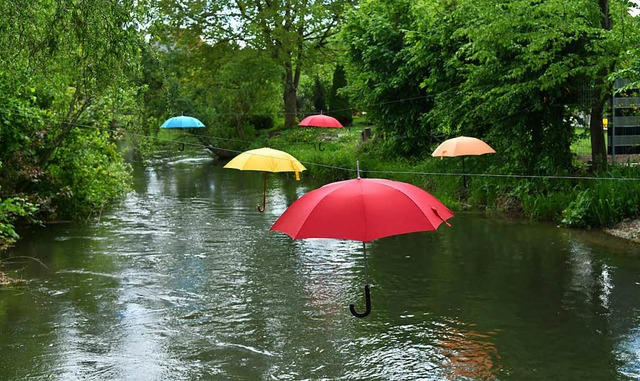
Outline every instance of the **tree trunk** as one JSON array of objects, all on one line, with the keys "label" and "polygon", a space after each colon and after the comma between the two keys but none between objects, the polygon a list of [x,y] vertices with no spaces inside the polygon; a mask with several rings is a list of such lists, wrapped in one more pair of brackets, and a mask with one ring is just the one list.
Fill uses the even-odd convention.
[{"label": "tree trunk", "polygon": [[246,137],[244,133],[244,113],[239,115],[236,118],[236,130],[238,134],[242,141],[246,144]]},{"label": "tree trunk", "polygon": [[296,90],[293,86],[291,82],[287,81],[285,84],[284,98],[285,118],[285,129],[296,125],[297,94]]},{"label": "tree trunk", "polygon": [[285,81],[283,99],[284,97],[285,119],[285,128],[295,126],[297,121],[297,89],[300,78],[300,72],[301,68],[299,62],[294,66],[290,57],[285,64]]},{"label": "tree trunk", "polygon": [[[590,133],[593,169],[595,172],[606,168],[607,164],[607,157],[603,126],[602,122],[605,98],[606,92],[604,88],[605,84],[604,78],[610,73],[607,67],[603,67],[596,75],[592,100],[590,123]],[[598,0],[601,13],[601,25],[604,30],[611,30],[611,21],[609,13],[609,0]]]},{"label": "tree trunk", "polygon": [[602,87],[604,84],[601,79],[597,79],[593,97],[593,101],[591,109],[590,126],[590,134],[593,171],[599,171],[605,169],[607,165],[607,159],[606,146],[604,137],[603,122],[602,123],[603,116],[604,100]]},{"label": "tree trunk", "polygon": [[537,168],[544,153],[544,139],[543,118],[535,113],[528,118],[529,119],[527,123],[531,134],[531,141],[529,147],[530,154],[526,164],[526,169],[528,173],[534,173],[535,169]]}]

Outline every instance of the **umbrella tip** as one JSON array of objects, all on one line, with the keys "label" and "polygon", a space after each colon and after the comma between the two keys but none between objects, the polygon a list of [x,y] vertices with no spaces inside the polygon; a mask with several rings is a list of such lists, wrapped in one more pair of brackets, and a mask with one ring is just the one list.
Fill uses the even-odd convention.
[{"label": "umbrella tip", "polygon": [[359,160],[356,160],[357,172],[357,178],[360,178],[361,177],[360,174]]}]

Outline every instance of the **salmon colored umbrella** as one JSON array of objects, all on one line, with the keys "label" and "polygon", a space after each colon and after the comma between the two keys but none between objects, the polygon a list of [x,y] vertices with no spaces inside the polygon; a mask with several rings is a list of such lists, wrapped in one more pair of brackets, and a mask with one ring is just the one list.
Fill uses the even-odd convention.
[{"label": "salmon colored umbrella", "polygon": [[497,152],[486,143],[479,139],[471,137],[460,136],[455,138],[449,139],[440,144],[432,154],[433,157],[441,157],[441,159],[445,156],[450,157],[472,155],[479,155]]},{"label": "salmon colored umbrella", "polygon": [[305,118],[297,125],[307,127],[334,128],[343,128],[343,126],[337,119],[327,115],[319,114],[321,115],[312,115]]},{"label": "salmon colored umbrella", "polygon": [[258,210],[263,213],[265,209],[266,198],[267,172],[295,172],[296,180],[300,180],[299,173],[307,169],[295,158],[286,152],[265,147],[257,149],[246,151],[238,155],[226,164],[223,168],[229,168],[243,170],[264,171],[264,185],[263,202],[262,206],[258,206]]},{"label": "salmon colored umbrella", "polygon": [[350,305],[351,313],[357,317],[365,317],[370,313],[371,307],[367,270],[365,242],[385,237],[414,232],[436,230],[439,225],[454,216],[452,212],[434,197],[422,189],[407,183],[375,178],[365,179],[359,177],[355,179],[331,183],[304,195],[290,206],[286,210],[270,229],[284,233],[294,239],[313,238],[328,238],[363,241],[366,311],[360,314],[355,311],[354,305]]},{"label": "salmon colored umbrella", "polygon": [[[440,157],[442,161],[444,156],[451,157],[459,156],[478,155],[493,153],[497,152],[486,143],[479,139],[471,137],[461,136],[456,138],[448,139],[439,145],[432,154],[433,157]],[[464,186],[467,187],[466,177],[464,174],[464,156],[462,162],[463,171],[462,169]]]}]

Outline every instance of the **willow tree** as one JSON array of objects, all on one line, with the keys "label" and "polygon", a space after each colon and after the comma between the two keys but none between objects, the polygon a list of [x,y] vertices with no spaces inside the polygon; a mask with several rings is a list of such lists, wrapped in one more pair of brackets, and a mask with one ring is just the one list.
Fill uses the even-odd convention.
[{"label": "willow tree", "polygon": [[177,1],[173,0],[159,0],[159,4],[166,20],[170,20],[176,27],[193,29],[201,35],[204,41],[214,44],[221,41],[232,41],[268,52],[270,56],[283,70],[282,80],[285,121],[285,127],[296,125],[296,113],[297,91],[302,71],[305,66],[315,62],[328,45],[332,36],[337,32],[342,20],[343,10],[353,4],[356,0],[292,0],[284,1],[262,0],[224,0],[213,2],[202,0]]},{"label": "willow tree", "polygon": [[[0,96],[5,106],[0,114],[0,160],[0,176],[1,198],[24,192],[48,205],[51,211],[65,201],[71,213],[99,208],[117,194],[127,175],[109,132],[100,131],[116,124],[121,108],[135,103],[134,92],[128,85],[136,72],[138,61],[137,2],[133,0],[109,0],[98,2],[71,0],[35,2],[26,7],[23,1],[7,0],[0,3],[0,11],[9,16],[0,21]],[[61,214],[63,207],[56,210]]]}]

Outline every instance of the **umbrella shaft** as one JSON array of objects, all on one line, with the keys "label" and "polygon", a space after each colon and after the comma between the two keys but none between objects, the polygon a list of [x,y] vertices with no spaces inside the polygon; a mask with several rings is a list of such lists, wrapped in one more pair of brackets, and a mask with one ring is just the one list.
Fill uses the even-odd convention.
[{"label": "umbrella shaft", "polygon": [[264,175],[264,179],[263,194],[263,207],[267,206],[266,205],[266,197],[267,179],[267,174],[265,171]]},{"label": "umbrella shaft", "polygon": [[363,243],[364,262],[365,280],[365,285],[367,285],[369,284],[368,279],[367,258],[366,253],[366,246],[364,242]]}]

